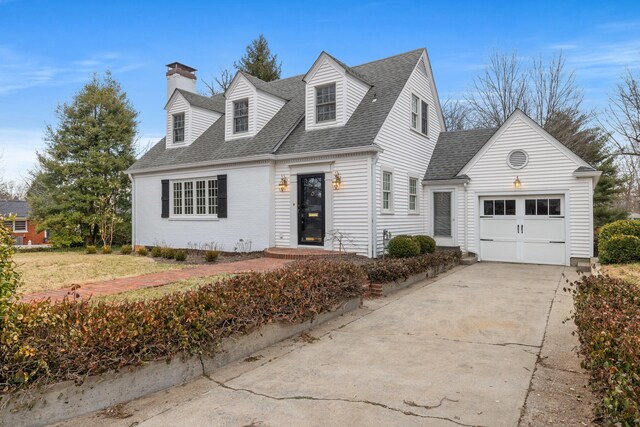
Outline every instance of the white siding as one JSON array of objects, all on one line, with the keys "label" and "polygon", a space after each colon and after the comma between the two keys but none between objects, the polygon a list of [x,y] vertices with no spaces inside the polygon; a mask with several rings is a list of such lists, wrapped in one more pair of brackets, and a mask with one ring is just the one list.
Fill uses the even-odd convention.
[{"label": "white siding", "polygon": [[221,114],[216,112],[196,107],[192,107],[190,111],[191,122],[189,129],[190,139],[190,143],[196,140],[203,133],[217,120],[222,116]]},{"label": "white siding", "polygon": [[[570,243],[570,257],[590,257],[592,253],[592,187],[590,178],[575,178],[572,173],[579,165],[551,143],[522,118],[516,117],[483,155],[466,173],[472,179],[468,185],[467,203],[468,215],[466,223],[468,235],[468,250],[477,253],[478,235],[477,236],[478,199],[480,195],[488,195],[492,193],[503,194],[509,193],[523,195],[529,193],[566,194],[564,215],[567,217]],[[528,153],[529,159],[528,164],[523,169],[517,170],[511,169],[507,163],[508,154],[515,149],[523,149]],[[515,191],[513,182],[518,176],[522,183],[521,189]],[[462,228],[459,223],[459,236]],[[461,199],[460,205],[464,207]]]},{"label": "white siding", "polygon": [[346,96],[346,106],[344,122],[346,124],[353,113],[357,108],[370,88],[369,85],[354,77],[348,74],[346,75],[346,85],[347,89]]},{"label": "white siding", "polygon": [[261,91],[257,91],[257,112],[256,134],[265,126],[282,107],[286,102],[282,99]]},{"label": "white siding", "polygon": [[[252,241],[252,250],[262,250],[270,246],[272,232],[272,217],[269,213],[271,209],[274,191],[271,185],[273,167],[268,164],[240,167],[227,166],[218,168],[203,168],[180,172],[176,171],[151,174],[134,175],[134,185],[135,191],[133,203],[135,244],[140,245],[164,244],[178,248],[187,248],[189,244],[201,244],[215,242],[225,251],[233,251],[237,242],[241,239]],[[226,173],[228,190],[228,218],[224,218],[209,220],[161,218],[161,180],[185,179],[201,177],[209,177]]]},{"label": "white siding", "polygon": [[[227,94],[225,110],[225,140],[230,140],[253,136],[257,133],[256,130],[257,122],[256,118],[257,104],[257,91],[254,86],[249,83],[247,79],[239,75],[234,86],[230,90]],[[234,134],[233,129],[233,102],[246,98],[249,100],[249,121],[248,132],[238,134]]]},{"label": "white siding", "polygon": [[[297,247],[297,186],[296,177],[298,173],[325,173],[325,190],[326,230],[328,237],[324,248],[338,250],[337,242],[332,246],[330,235],[332,230],[339,230],[349,236],[344,242],[345,250],[368,256],[371,218],[370,193],[370,156],[358,155],[351,156],[316,158],[305,159],[303,164],[300,160],[281,161],[276,164],[273,186],[276,190],[283,175],[289,182],[289,191],[284,192],[276,191],[275,200],[275,246],[280,247]],[[337,171],[341,174],[342,184],[340,190],[333,190],[332,185],[333,174]]]},{"label": "white siding", "polygon": [[[316,70],[309,78],[306,83],[306,105],[305,126],[306,130],[311,130],[342,125],[346,122],[345,117],[345,93],[346,79],[344,70],[339,67],[332,61],[325,57],[317,66]],[[316,106],[316,87],[331,83],[336,83],[336,120],[333,122],[316,123],[315,104]]]},{"label": "white siding", "polygon": [[[424,66],[417,65],[381,129],[375,141],[384,151],[380,154],[376,169],[376,212],[377,216],[376,235],[378,254],[382,251],[382,234],[384,229],[391,231],[393,235],[426,233],[425,210],[421,210],[418,215],[410,214],[408,208],[408,181],[410,176],[418,177],[420,182],[428,166],[436,141],[441,130],[432,88]],[[411,128],[411,100],[412,92],[429,104],[429,117],[428,136],[422,135]],[[393,214],[383,214],[381,210],[382,169],[393,172]],[[421,195],[423,200],[418,202],[425,207],[424,190]]]},{"label": "white siding", "polygon": [[186,100],[178,91],[175,95],[167,107],[166,124],[166,147],[169,148],[173,146],[173,115],[181,113],[185,113],[185,144],[178,144],[178,146],[184,146],[190,140],[189,131],[189,127],[191,119],[191,111],[189,103]]}]

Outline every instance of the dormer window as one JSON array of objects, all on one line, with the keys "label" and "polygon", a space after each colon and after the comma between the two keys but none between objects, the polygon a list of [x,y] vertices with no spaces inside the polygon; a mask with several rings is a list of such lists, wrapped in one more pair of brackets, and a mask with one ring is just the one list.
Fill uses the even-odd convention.
[{"label": "dormer window", "polygon": [[173,144],[181,143],[185,142],[185,113],[181,113],[173,115]]},{"label": "dormer window", "polygon": [[318,123],[332,121],[336,121],[336,86],[334,82],[333,84],[321,86],[316,88],[316,122]]},{"label": "dormer window", "polygon": [[233,103],[234,111],[233,115],[234,123],[234,133],[239,133],[248,132],[249,126],[249,117],[248,119],[249,111],[249,102],[247,98],[242,100],[234,101]]}]

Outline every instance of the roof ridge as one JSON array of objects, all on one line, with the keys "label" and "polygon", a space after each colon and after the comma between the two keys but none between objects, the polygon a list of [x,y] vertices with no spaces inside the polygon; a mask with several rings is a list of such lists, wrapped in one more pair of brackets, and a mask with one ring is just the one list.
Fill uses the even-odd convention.
[{"label": "roof ridge", "polygon": [[487,131],[492,130],[494,131],[498,129],[500,127],[488,127],[484,128],[480,128],[468,129],[459,130],[445,131],[440,133],[459,133],[463,132],[482,131]]},{"label": "roof ridge", "polygon": [[426,50],[424,47],[422,48],[415,49],[398,54],[393,55],[388,57],[378,59],[363,63],[357,65],[352,67],[353,68],[361,67],[362,66],[369,65],[378,62],[391,59],[411,53],[419,51]]}]

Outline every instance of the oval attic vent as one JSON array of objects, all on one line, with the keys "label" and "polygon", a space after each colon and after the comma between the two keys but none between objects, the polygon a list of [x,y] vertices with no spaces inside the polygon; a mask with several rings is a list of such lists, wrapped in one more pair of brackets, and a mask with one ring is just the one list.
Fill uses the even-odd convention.
[{"label": "oval attic vent", "polygon": [[515,169],[521,169],[527,164],[528,160],[528,156],[526,152],[522,150],[514,150],[509,154],[508,158],[508,162],[509,166]]}]

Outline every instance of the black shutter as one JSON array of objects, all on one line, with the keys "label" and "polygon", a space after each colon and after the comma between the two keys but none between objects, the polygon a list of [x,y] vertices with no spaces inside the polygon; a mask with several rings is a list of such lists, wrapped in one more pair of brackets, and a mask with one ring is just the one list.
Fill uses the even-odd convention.
[{"label": "black shutter", "polygon": [[218,187],[218,218],[227,218],[227,175],[217,175]]},{"label": "black shutter", "polygon": [[168,218],[169,216],[169,180],[162,180],[161,182],[162,190],[161,203],[162,207],[161,216],[163,218]]}]

